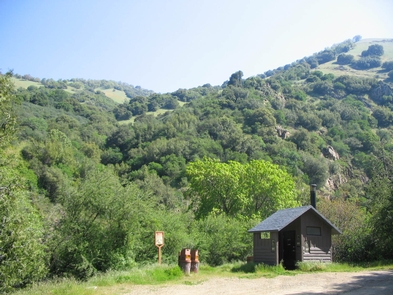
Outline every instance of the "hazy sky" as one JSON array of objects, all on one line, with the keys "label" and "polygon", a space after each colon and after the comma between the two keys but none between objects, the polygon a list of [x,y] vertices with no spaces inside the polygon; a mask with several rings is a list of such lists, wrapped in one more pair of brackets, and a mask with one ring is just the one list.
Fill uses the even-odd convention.
[{"label": "hazy sky", "polygon": [[244,78],[256,75],[289,63],[357,35],[367,38],[393,38],[393,0],[387,0],[199,0],[110,0],[0,0],[0,69],[3,73],[13,68],[15,74],[27,74],[41,78],[66,79],[75,78],[112,80],[125,82],[158,92],[171,92],[181,88],[190,88],[205,84],[220,85],[238,70],[243,70]]}]

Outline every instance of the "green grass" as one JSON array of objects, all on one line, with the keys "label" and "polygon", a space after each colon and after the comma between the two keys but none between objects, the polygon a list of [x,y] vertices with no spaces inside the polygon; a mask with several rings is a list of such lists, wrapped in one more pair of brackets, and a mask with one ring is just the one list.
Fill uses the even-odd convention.
[{"label": "green grass", "polygon": [[[384,79],[388,78],[387,73],[383,71],[381,67],[365,70],[358,70],[352,69],[349,65],[341,66],[335,63],[337,61],[332,61],[318,66],[315,70],[320,70],[326,74],[330,73],[335,75],[337,77],[343,75],[349,75],[358,77]],[[393,38],[387,38],[383,39],[364,39],[356,43],[354,48],[345,54],[350,54],[354,56],[355,60],[359,59],[362,51],[367,50],[370,45],[377,44],[384,46],[384,54],[381,58],[382,63],[386,61],[393,61]]]},{"label": "green grass", "polygon": [[111,271],[104,274],[100,274],[92,278],[85,282],[79,282],[72,279],[63,279],[50,281],[37,284],[29,288],[13,293],[13,295],[86,295],[94,294],[97,295],[124,294],[132,285],[157,285],[167,284],[190,285],[197,285],[212,278],[222,277],[255,278],[263,277],[267,278],[271,278],[282,275],[295,275],[313,272],[352,272],[378,270],[393,270],[393,261],[377,261],[377,262],[353,264],[343,263],[298,263],[298,269],[291,271],[285,270],[282,265],[272,266],[261,264],[237,262],[225,264],[221,266],[213,267],[202,263],[199,268],[199,272],[195,274],[184,275],[177,265],[153,265],[134,268],[128,271]]},{"label": "green grass", "polygon": [[114,101],[121,104],[122,103],[129,100],[124,91],[120,91],[112,88],[110,89],[105,89],[99,88],[95,90],[99,90],[104,93],[105,93],[106,96],[110,98]]},{"label": "green grass", "polygon": [[[162,109],[158,109],[157,111],[153,112],[147,112],[146,115],[152,115],[156,117],[157,116],[163,114],[167,112],[171,112],[174,110]],[[136,117],[132,117],[131,119],[127,120],[119,121],[118,123],[122,125],[133,123],[134,123]],[[185,106],[186,102],[179,101],[179,107]]]},{"label": "green grass", "polygon": [[34,86],[39,87],[44,86],[41,83],[32,81],[18,79],[13,77],[12,79],[11,79],[14,84],[16,89],[21,88],[19,87],[27,89],[29,86]]},{"label": "green grass", "polygon": [[135,268],[128,271],[112,271],[98,275],[90,279],[86,282],[79,282],[72,279],[66,279],[50,281],[34,285],[30,288],[13,293],[13,295],[84,295],[97,294],[101,295],[112,294],[120,294],[121,290],[130,285],[154,285],[171,282],[172,281],[178,281],[185,276],[177,265],[153,265],[140,268]]}]

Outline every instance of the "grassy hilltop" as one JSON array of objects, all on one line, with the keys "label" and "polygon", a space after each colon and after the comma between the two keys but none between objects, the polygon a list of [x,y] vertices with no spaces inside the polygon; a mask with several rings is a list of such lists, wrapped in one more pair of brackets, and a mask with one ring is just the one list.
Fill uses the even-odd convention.
[{"label": "grassy hilltop", "polygon": [[[336,76],[345,75],[350,75],[358,77],[373,78],[383,80],[388,78],[387,71],[380,67],[378,67],[366,70],[358,70],[354,69],[347,65],[341,66],[334,60],[321,65],[319,65],[317,69],[325,73],[331,73]],[[364,39],[356,42],[354,48],[350,49],[347,53],[353,55],[357,61],[361,57],[361,53],[365,50],[371,45],[378,44],[384,47],[384,53],[381,57],[382,63],[389,61],[393,61],[393,39],[380,39],[375,38],[373,39]]]}]

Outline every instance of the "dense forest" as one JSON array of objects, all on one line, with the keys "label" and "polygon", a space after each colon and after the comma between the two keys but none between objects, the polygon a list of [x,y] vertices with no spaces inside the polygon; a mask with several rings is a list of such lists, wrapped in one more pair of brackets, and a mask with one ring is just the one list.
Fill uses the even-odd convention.
[{"label": "dense forest", "polygon": [[[359,35],[313,55],[244,80],[242,71],[235,72],[220,86],[205,85],[162,94],[116,81],[75,79],[65,80],[41,79],[9,72],[0,76],[0,292],[7,292],[47,278],[62,277],[88,278],[96,273],[114,269],[125,269],[157,261],[157,250],[154,244],[154,231],[165,231],[164,262],[173,264],[181,247],[199,248],[201,260],[213,266],[229,261],[245,260],[252,252],[252,236],[246,231],[277,210],[309,204],[309,184],[318,184],[318,209],[344,233],[334,239],[333,252],[335,261],[367,261],[393,258],[393,188],[393,55],[393,40],[363,43]],[[115,93],[125,94],[121,102],[110,98]],[[326,70],[326,65],[334,67],[337,72]],[[361,44],[367,48],[359,52]]]}]

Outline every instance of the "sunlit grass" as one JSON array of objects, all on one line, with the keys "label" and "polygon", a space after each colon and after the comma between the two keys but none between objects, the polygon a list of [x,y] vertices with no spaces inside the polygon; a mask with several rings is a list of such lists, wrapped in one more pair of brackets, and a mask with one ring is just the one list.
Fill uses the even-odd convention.
[{"label": "sunlit grass", "polygon": [[[387,78],[387,72],[383,71],[381,67],[374,68],[365,70],[357,70],[350,67],[349,65],[341,66],[336,63],[336,60],[325,63],[318,66],[315,70],[319,70],[326,74],[330,73],[335,75],[337,77],[343,75],[348,75],[363,78],[377,78],[382,80]],[[384,39],[365,39],[356,43],[353,49],[344,54],[350,54],[354,56],[356,60],[360,58],[362,51],[367,50],[370,45],[377,44],[384,46],[384,54],[381,58],[382,63],[386,61],[393,61],[393,41],[388,41],[393,39],[385,39],[386,42],[380,42]]]},{"label": "sunlit grass", "polygon": [[295,275],[307,273],[322,272],[352,272],[378,270],[393,270],[393,261],[375,261],[356,264],[342,263],[334,263],[302,262],[297,264],[298,268],[292,271],[285,269],[282,265],[272,266],[261,264],[238,262],[225,264],[220,266],[214,267],[202,263],[199,268],[199,272],[187,275],[183,274],[178,265],[152,265],[134,268],[127,271],[110,271],[106,273],[97,275],[85,282],[80,282],[73,279],[64,279],[54,280],[37,284],[29,288],[13,293],[13,295],[94,295],[123,294],[136,285],[157,285],[168,284],[191,285],[197,285],[212,278],[227,277],[249,278],[250,279],[262,277],[271,278],[283,275]]},{"label": "sunlit grass", "polygon": [[35,285],[30,288],[13,293],[17,295],[25,295],[30,294],[34,295],[38,294],[43,295],[75,295],[106,294],[117,294],[117,290],[125,286],[138,285],[153,285],[177,281],[185,276],[177,265],[151,265],[138,268],[134,268],[128,271],[110,271],[104,274],[100,274],[90,279],[86,282],[79,282],[73,279],[68,279],[56,280],[38,284]]},{"label": "sunlit grass", "polygon": [[27,80],[23,80],[12,77],[14,78],[11,79],[14,84],[16,89],[21,88],[28,88],[30,86],[34,86],[39,87],[43,86],[40,82],[36,82]]},{"label": "sunlit grass", "polygon": [[110,98],[114,101],[121,104],[122,103],[126,102],[124,101],[129,101],[129,99],[126,95],[124,91],[117,90],[112,88],[108,89],[97,88],[96,90],[100,90],[101,92],[105,93],[106,96]]},{"label": "sunlit grass", "polygon": [[[158,109],[157,111],[151,112],[146,112],[146,115],[152,115],[156,117],[159,115],[165,114],[167,112],[171,112],[174,110],[162,109]],[[124,125],[132,123],[134,123],[136,118],[137,117],[133,117],[128,120],[126,120],[118,121],[119,124]],[[179,107],[181,107],[185,105],[186,103],[187,102],[178,101],[179,103]]]}]

